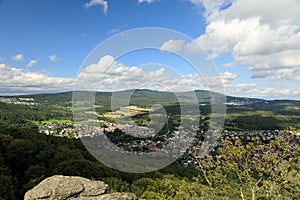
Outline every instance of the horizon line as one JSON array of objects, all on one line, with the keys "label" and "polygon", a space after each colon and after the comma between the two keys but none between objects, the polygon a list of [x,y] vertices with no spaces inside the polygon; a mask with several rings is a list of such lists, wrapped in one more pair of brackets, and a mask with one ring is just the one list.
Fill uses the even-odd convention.
[{"label": "horizon line", "polygon": [[[98,91],[80,90],[76,90],[56,91],[42,92],[23,94],[14,93],[16,94],[1,94],[0,92],[0,97],[18,97],[25,96],[44,95],[52,95],[64,93],[83,92],[102,93],[124,92],[133,91],[148,91],[157,92],[174,93],[170,91],[157,90],[149,89],[144,88],[146,89],[131,89],[115,91]],[[285,101],[300,101],[300,99],[292,99],[282,98],[284,99],[277,98],[273,98],[255,97],[250,97],[233,95],[229,95],[223,94],[219,92],[206,90],[202,89],[196,89],[198,90],[194,90],[175,92],[176,93],[180,93],[197,92],[201,92],[215,93],[219,95],[224,95],[227,99],[227,97],[240,98],[253,99],[269,101],[274,101],[278,100]]]}]

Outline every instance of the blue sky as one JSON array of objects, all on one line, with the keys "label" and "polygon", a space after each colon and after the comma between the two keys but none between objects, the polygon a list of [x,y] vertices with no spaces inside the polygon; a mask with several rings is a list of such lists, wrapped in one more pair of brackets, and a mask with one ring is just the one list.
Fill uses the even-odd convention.
[{"label": "blue sky", "polygon": [[[298,87],[300,79],[300,2],[296,0],[214,0],[89,0],[25,0],[1,0],[0,5],[0,73],[0,94],[21,94],[72,90],[80,67],[89,54],[98,44],[116,34],[136,28],[151,27],[159,27],[171,29],[187,35],[207,51],[219,72],[219,77],[208,77],[207,80],[214,82],[222,81],[227,95],[258,97],[270,99],[300,99],[300,91]],[[174,68],[190,85],[201,81],[189,65],[178,58],[170,56],[167,52],[146,50],[129,54],[119,59],[107,55],[102,61],[110,61],[114,63],[112,70],[119,70],[113,73],[116,77],[106,76],[105,83],[118,79],[130,80],[125,86],[134,87],[139,81],[128,78],[129,74],[138,73],[142,77],[152,77],[148,73],[158,73],[152,78],[169,86],[174,85],[182,90],[186,89],[180,86],[181,78],[177,76],[176,81],[165,77],[169,68]],[[170,37],[170,41],[162,41],[168,51],[173,52],[192,50],[186,45]],[[170,66],[165,67],[161,66],[143,67],[139,66],[152,62]],[[98,67],[104,65],[99,57]],[[192,89],[207,89],[203,86],[199,88]],[[160,89],[154,86],[149,89]],[[101,87],[104,90],[110,88]]]},{"label": "blue sky", "polygon": [[[12,56],[16,54],[23,54],[26,62],[28,62],[32,59],[40,59],[39,65],[34,66],[38,69],[47,69],[51,75],[71,77],[76,76],[77,71],[76,67],[79,68],[81,63],[91,50],[102,41],[106,39],[115,33],[129,29],[147,26],[153,26],[169,28],[182,32],[190,36],[197,37],[199,33],[204,31],[203,23],[193,20],[183,27],[186,19],[201,18],[197,9],[187,2],[181,1],[177,4],[174,4],[169,0],[151,4],[145,3],[140,4],[135,0],[109,1],[109,8],[106,16],[103,11],[101,5],[87,8],[83,5],[89,1],[75,0],[55,0],[47,1],[31,0],[27,1],[15,0],[3,0],[0,6],[0,25],[5,28],[0,30],[1,35],[0,40],[1,47],[0,52],[1,57],[6,58],[8,62],[22,68],[23,63],[18,63],[10,62]],[[59,58],[60,62],[54,63],[47,62],[47,57],[51,55],[55,55]]]}]

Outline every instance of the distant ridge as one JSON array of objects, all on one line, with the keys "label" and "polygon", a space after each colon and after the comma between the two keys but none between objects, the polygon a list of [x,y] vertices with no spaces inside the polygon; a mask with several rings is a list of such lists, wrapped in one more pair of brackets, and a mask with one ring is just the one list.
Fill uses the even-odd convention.
[{"label": "distant ridge", "polygon": [[[35,97],[40,98],[49,98],[58,97],[68,99],[72,98],[73,91],[64,91],[64,92],[42,93],[33,94],[15,95],[0,95],[0,97],[8,97],[12,98],[14,97],[19,98],[17,97],[26,98],[24,97],[33,98]],[[276,102],[287,102],[285,103],[292,102],[300,102],[300,100],[281,99],[277,99],[267,100],[262,98],[244,97],[225,95],[226,99],[227,102],[236,101],[244,101],[260,103],[265,102],[273,103]],[[116,93],[125,92],[144,94],[149,95],[158,94],[162,95],[173,94],[172,92],[166,91],[162,91],[147,89],[130,89],[128,90],[116,91]],[[178,92],[175,94],[187,94],[192,92],[196,93],[198,97],[205,98],[210,98],[210,94],[212,94],[217,97],[220,96],[218,95],[223,96],[221,93],[204,90],[196,90],[192,91]],[[103,94],[108,95],[113,93],[108,91],[103,92],[101,91],[74,91],[76,92],[90,92],[94,93],[98,96],[100,96]]]}]

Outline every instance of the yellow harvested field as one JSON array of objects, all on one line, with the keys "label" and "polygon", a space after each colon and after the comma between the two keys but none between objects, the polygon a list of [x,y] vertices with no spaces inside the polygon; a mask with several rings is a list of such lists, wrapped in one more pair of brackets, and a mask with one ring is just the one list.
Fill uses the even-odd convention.
[{"label": "yellow harvested field", "polygon": [[117,118],[128,117],[132,117],[140,114],[144,114],[152,110],[150,109],[142,108],[135,106],[128,106],[124,107],[121,107],[120,110],[118,110],[114,112],[109,112],[102,114],[101,114],[94,112],[85,112],[88,114],[93,114],[100,117],[105,116],[103,117],[110,118]]},{"label": "yellow harvested field", "polygon": [[121,108],[121,110],[124,109],[133,110],[138,111],[142,111],[149,112],[150,110],[151,109],[142,108],[135,106],[128,106]]},{"label": "yellow harvested field", "polygon": [[125,107],[121,107],[120,110],[114,111],[116,112],[111,112],[103,114],[104,117],[114,118],[131,117],[141,114],[144,114],[150,111],[150,109],[142,108],[140,108],[136,106],[127,106]]}]

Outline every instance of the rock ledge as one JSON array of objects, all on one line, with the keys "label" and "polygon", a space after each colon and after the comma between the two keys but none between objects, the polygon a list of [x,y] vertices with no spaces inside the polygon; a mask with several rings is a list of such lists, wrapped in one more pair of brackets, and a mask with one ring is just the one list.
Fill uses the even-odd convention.
[{"label": "rock ledge", "polygon": [[73,176],[68,176],[56,175],[46,179],[41,182],[31,190],[27,191],[24,197],[24,200],[37,200],[41,199],[46,200],[137,200],[136,195],[129,193],[118,193],[106,194],[107,188],[108,190],[108,185],[101,181],[94,181],[85,178]]}]

